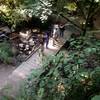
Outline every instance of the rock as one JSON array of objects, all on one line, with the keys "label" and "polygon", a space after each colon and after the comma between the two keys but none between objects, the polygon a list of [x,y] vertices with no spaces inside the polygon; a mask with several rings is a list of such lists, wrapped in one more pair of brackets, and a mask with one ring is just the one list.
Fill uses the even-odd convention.
[{"label": "rock", "polygon": [[27,40],[27,38],[28,40],[31,35],[31,30],[27,30],[26,32],[19,32],[20,37]]},{"label": "rock", "polygon": [[29,41],[29,45],[33,46],[34,44],[34,40],[31,38]]},{"label": "rock", "polygon": [[21,43],[20,42],[19,47],[23,48],[25,46],[23,45],[25,44]]},{"label": "rock", "polygon": [[29,48],[29,45],[26,45],[26,48]]},{"label": "rock", "polygon": [[28,54],[31,54],[32,51],[29,51]]}]

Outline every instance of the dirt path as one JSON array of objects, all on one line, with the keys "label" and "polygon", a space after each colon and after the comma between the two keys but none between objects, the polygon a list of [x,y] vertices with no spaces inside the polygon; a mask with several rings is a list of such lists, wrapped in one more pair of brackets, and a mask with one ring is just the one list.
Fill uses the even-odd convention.
[{"label": "dirt path", "polygon": [[0,64],[0,90],[2,87],[6,82],[8,78],[8,77],[13,71],[16,67],[10,65]]}]

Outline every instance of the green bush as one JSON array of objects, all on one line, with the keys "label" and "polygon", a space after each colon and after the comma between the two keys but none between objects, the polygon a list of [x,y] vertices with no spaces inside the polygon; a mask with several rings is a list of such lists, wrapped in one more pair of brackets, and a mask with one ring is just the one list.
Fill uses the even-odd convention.
[{"label": "green bush", "polygon": [[[96,40],[92,38],[93,39],[89,38],[87,39],[85,38],[78,38],[77,40],[73,40],[69,48],[69,52],[67,58],[66,55],[61,52],[56,56],[54,56],[50,58],[48,58],[48,61],[43,65],[43,69],[38,73],[37,78],[35,74],[26,82],[20,97],[20,100],[91,100],[95,95],[100,94],[100,58],[99,60],[100,54],[100,46],[99,41]],[[33,77],[34,75],[35,77],[35,78]],[[17,100],[19,100],[18,98]],[[73,42],[75,43],[72,43]],[[36,71],[35,72],[36,74]]]},{"label": "green bush", "polygon": [[0,44],[0,60],[4,63],[9,63],[11,59],[12,55],[13,56],[10,44],[6,41],[5,41],[1,43]]},{"label": "green bush", "polygon": [[95,95],[97,96],[95,96],[90,100],[100,100],[100,95]]}]

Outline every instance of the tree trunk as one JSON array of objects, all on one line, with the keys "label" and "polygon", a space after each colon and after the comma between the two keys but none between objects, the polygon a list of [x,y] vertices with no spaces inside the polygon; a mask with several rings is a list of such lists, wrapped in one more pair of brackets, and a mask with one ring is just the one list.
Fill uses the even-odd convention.
[{"label": "tree trunk", "polygon": [[94,2],[94,0],[92,0],[90,5],[88,13],[85,24],[83,31],[83,36],[87,35],[86,34],[88,23],[90,19],[90,14],[91,16],[92,9]]},{"label": "tree trunk", "polygon": [[82,15],[85,20],[86,18],[86,16],[83,10],[83,8],[82,8],[77,0],[73,0],[79,9],[81,14]]}]

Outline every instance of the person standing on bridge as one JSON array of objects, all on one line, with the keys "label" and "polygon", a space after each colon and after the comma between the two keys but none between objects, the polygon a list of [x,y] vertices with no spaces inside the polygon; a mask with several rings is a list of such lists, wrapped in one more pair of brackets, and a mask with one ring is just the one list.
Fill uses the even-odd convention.
[{"label": "person standing on bridge", "polygon": [[39,61],[42,63],[44,55],[44,45],[43,36],[41,36],[43,35],[39,36],[39,39],[40,47],[38,51],[40,52],[38,52],[39,54]]},{"label": "person standing on bridge", "polygon": [[60,35],[60,30],[58,24],[55,24],[53,30],[53,36],[52,34],[53,40],[53,47],[55,44],[55,42],[58,42],[58,39]]},{"label": "person standing on bridge", "polygon": [[61,24],[59,26],[60,32],[60,36],[63,37],[64,35],[65,25]]},{"label": "person standing on bridge", "polygon": [[46,48],[47,50],[48,48],[49,41],[50,35],[50,31],[48,30],[44,32],[44,40]]}]

